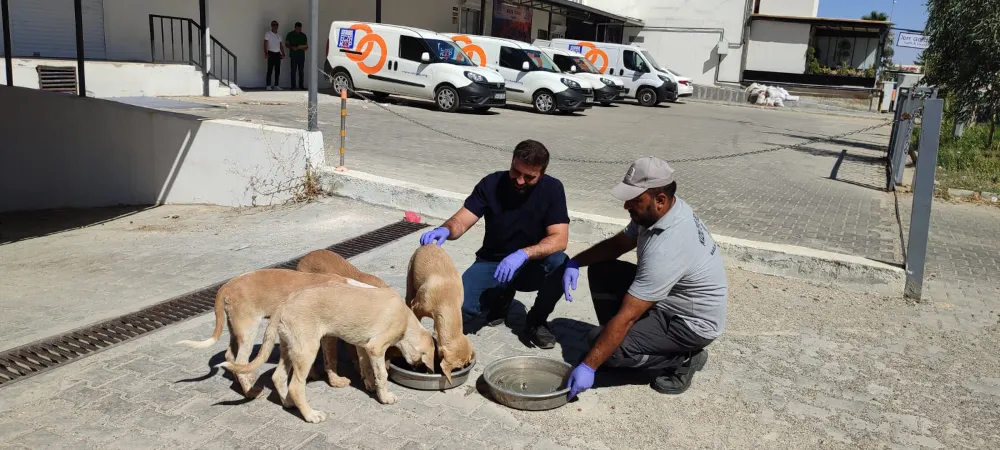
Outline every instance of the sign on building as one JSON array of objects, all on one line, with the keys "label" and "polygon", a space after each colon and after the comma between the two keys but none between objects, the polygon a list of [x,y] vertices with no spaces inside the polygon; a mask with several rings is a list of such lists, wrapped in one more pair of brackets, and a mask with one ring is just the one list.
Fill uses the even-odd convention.
[{"label": "sign on building", "polygon": [[900,47],[923,49],[927,49],[929,46],[929,38],[921,34],[916,33],[900,32],[897,40],[896,45]]}]

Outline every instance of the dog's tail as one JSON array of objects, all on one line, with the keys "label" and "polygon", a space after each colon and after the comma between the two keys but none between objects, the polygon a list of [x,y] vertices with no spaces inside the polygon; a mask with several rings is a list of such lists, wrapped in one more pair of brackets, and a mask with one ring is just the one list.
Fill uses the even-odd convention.
[{"label": "dog's tail", "polygon": [[209,347],[215,344],[221,337],[225,320],[225,304],[228,297],[228,290],[224,284],[218,291],[216,297],[214,306],[215,318],[215,328],[211,337],[203,341],[183,340],[175,343],[179,345],[185,345],[194,348],[200,349]]},{"label": "dog's tail", "polygon": [[278,338],[278,329],[280,321],[281,309],[280,306],[271,316],[264,335],[260,350],[256,358],[248,364],[237,364],[226,361],[215,366],[215,367],[224,368],[238,374],[248,374],[255,371],[269,359]]}]

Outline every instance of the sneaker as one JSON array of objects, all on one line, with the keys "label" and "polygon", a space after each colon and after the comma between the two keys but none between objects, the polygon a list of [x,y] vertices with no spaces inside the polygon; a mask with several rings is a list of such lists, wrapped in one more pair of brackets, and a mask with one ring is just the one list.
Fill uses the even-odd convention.
[{"label": "sneaker", "polygon": [[283,89],[278,86],[274,86],[274,90],[278,91],[282,91]]},{"label": "sneaker", "polygon": [[555,336],[552,334],[547,325],[543,324],[543,325],[529,327],[528,331],[528,335],[532,343],[538,347],[544,349],[550,349],[554,347],[556,342]]},{"label": "sneaker", "polygon": [[491,327],[495,327],[505,323],[510,307],[513,301],[513,295],[505,295],[504,297],[498,300],[496,305],[489,312],[487,316],[487,325]]},{"label": "sneaker", "polygon": [[703,349],[691,357],[680,367],[676,369],[666,371],[655,379],[651,387],[658,392],[669,395],[677,395],[686,391],[690,386],[695,372],[702,369],[705,365],[707,361],[707,351]]},{"label": "sneaker", "polygon": [[267,87],[266,85],[266,89],[267,91],[271,91],[273,90],[272,86],[268,85]]}]

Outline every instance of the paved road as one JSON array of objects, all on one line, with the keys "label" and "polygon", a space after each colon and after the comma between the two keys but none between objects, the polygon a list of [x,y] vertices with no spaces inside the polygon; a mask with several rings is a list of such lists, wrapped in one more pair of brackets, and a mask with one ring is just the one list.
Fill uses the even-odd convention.
[{"label": "paved road", "polygon": [[[452,449],[457,448],[578,449],[645,448],[888,448],[997,448],[1000,444],[1000,358],[993,349],[1000,347],[1000,312],[944,301],[919,305],[729,269],[730,299],[726,334],[711,346],[709,362],[686,394],[674,398],[654,394],[644,382],[599,375],[598,387],[568,406],[544,413],[515,412],[486,399],[472,383],[444,392],[421,392],[390,386],[403,400],[392,406],[381,405],[355,386],[333,390],[321,378],[307,385],[309,402],[330,414],[326,423],[311,425],[267,397],[244,403],[227,375],[209,370],[222,357],[222,344],[200,351],[174,345],[177,340],[205,338],[212,330],[210,313],[0,390],[0,448],[292,448]],[[287,208],[243,212],[240,218],[195,207],[152,209],[153,216],[126,217],[97,226],[26,241],[38,254],[1,247],[3,261],[25,267],[15,278],[3,277],[5,293],[44,285],[50,294],[79,309],[117,315],[103,303],[106,278],[89,274],[116,257],[124,259],[112,269],[126,275],[110,294],[129,292],[134,305],[202,287],[199,273],[236,275],[252,264],[269,264],[296,255],[300,246],[325,245],[328,230],[337,242],[362,226],[342,228],[341,216],[370,218],[372,228],[400,213],[334,199],[290,212]],[[595,320],[584,275],[573,303],[560,302],[551,320],[560,345],[548,351],[525,348],[513,333],[524,325],[523,307],[516,303],[507,327],[489,329],[471,338],[481,357],[471,378],[477,379],[488,362],[511,354],[540,354],[576,363],[582,353],[581,337]],[[406,263],[416,243],[417,234],[353,259],[361,269],[377,274],[402,293]],[[169,243],[176,253],[164,252],[155,276],[141,275],[146,260],[128,257],[142,241]],[[152,230],[140,241],[105,238],[108,232],[123,234],[131,227],[156,225],[163,210],[190,221],[185,226]],[[463,239],[444,246],[461,269],[471,263],[483,227],[476,227]],[[60,321],[61,308],[49,308],[36,314],[51,321]],[[533,296],[519,293],[517,301],[530,306]],[[268,381],[273,363],[257,372]],[[237,252],[232,245],[250,242],[254,246]]]},{"label": "paved road", "polygon": [[[627,218],[620,204],[609,195],[609,189],[620,179],[630,162],[640,155],[654,155],[670,160],[725,155],[800,143],[820,136],[834,136],[879,124],[877,120],[689,102],[650,109],[629,105],[593,109],[580,115],[543,117],[523,110],[493,110],[489,115],[439,113],[425,103],[404,101],[384,107],[353,100],[349,103],[347,167],[457,192],[468,192],[485,172],[507,168],[510,151],[518,141],[529,137],[545,143],[554,156],[549,173],[561,179],[566,187],[571,210]],[[891,263],[902,263],[903,247],[893,194],[879,190],[884,183],[884,169],[878,160],[888,140],[889,126],[829,142],[755,155],[696,162],[675,163],[681,194],[717,233],[747,239],[802,246],[855,255]],[[935,223],[947,223],[951,229],[933,228],[928,271],[976,283],[1000,283],[1000,265],[992,255],[1000,254],[1000,239],[986,239],[1000,229],[1000,208],[971,209],[937,201],[934,207]],[[197,111],[209,117],[224,117],[292,127],[305,126],[305,93],[251,93],[244,98],[212,98],[208,103],[226,103],[229,108]],[[339,161],[339,100],[322,95],[319,113],[330,165]],[[442,131],[505,149],[501,151],[453,139]],[[848,150],[835,179],[830,178],[841,151]],[[969,271],[952,271],[957,265],[970,267]],[[955,251],[955,245],[975,251]],[[433,131],[412,121],[438,129]]]}]

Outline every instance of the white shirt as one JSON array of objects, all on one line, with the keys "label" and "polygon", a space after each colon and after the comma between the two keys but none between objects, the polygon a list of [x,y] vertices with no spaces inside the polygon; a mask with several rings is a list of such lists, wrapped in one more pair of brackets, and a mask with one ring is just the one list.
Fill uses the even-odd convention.
[{"label": "white shirt", "polygon": [[281,48],[280,43],[282,42],[282,38],[278,34],[271,31],[267,31],[264,38],[267,43],[267,51],[272,52],[279,53]]}]

